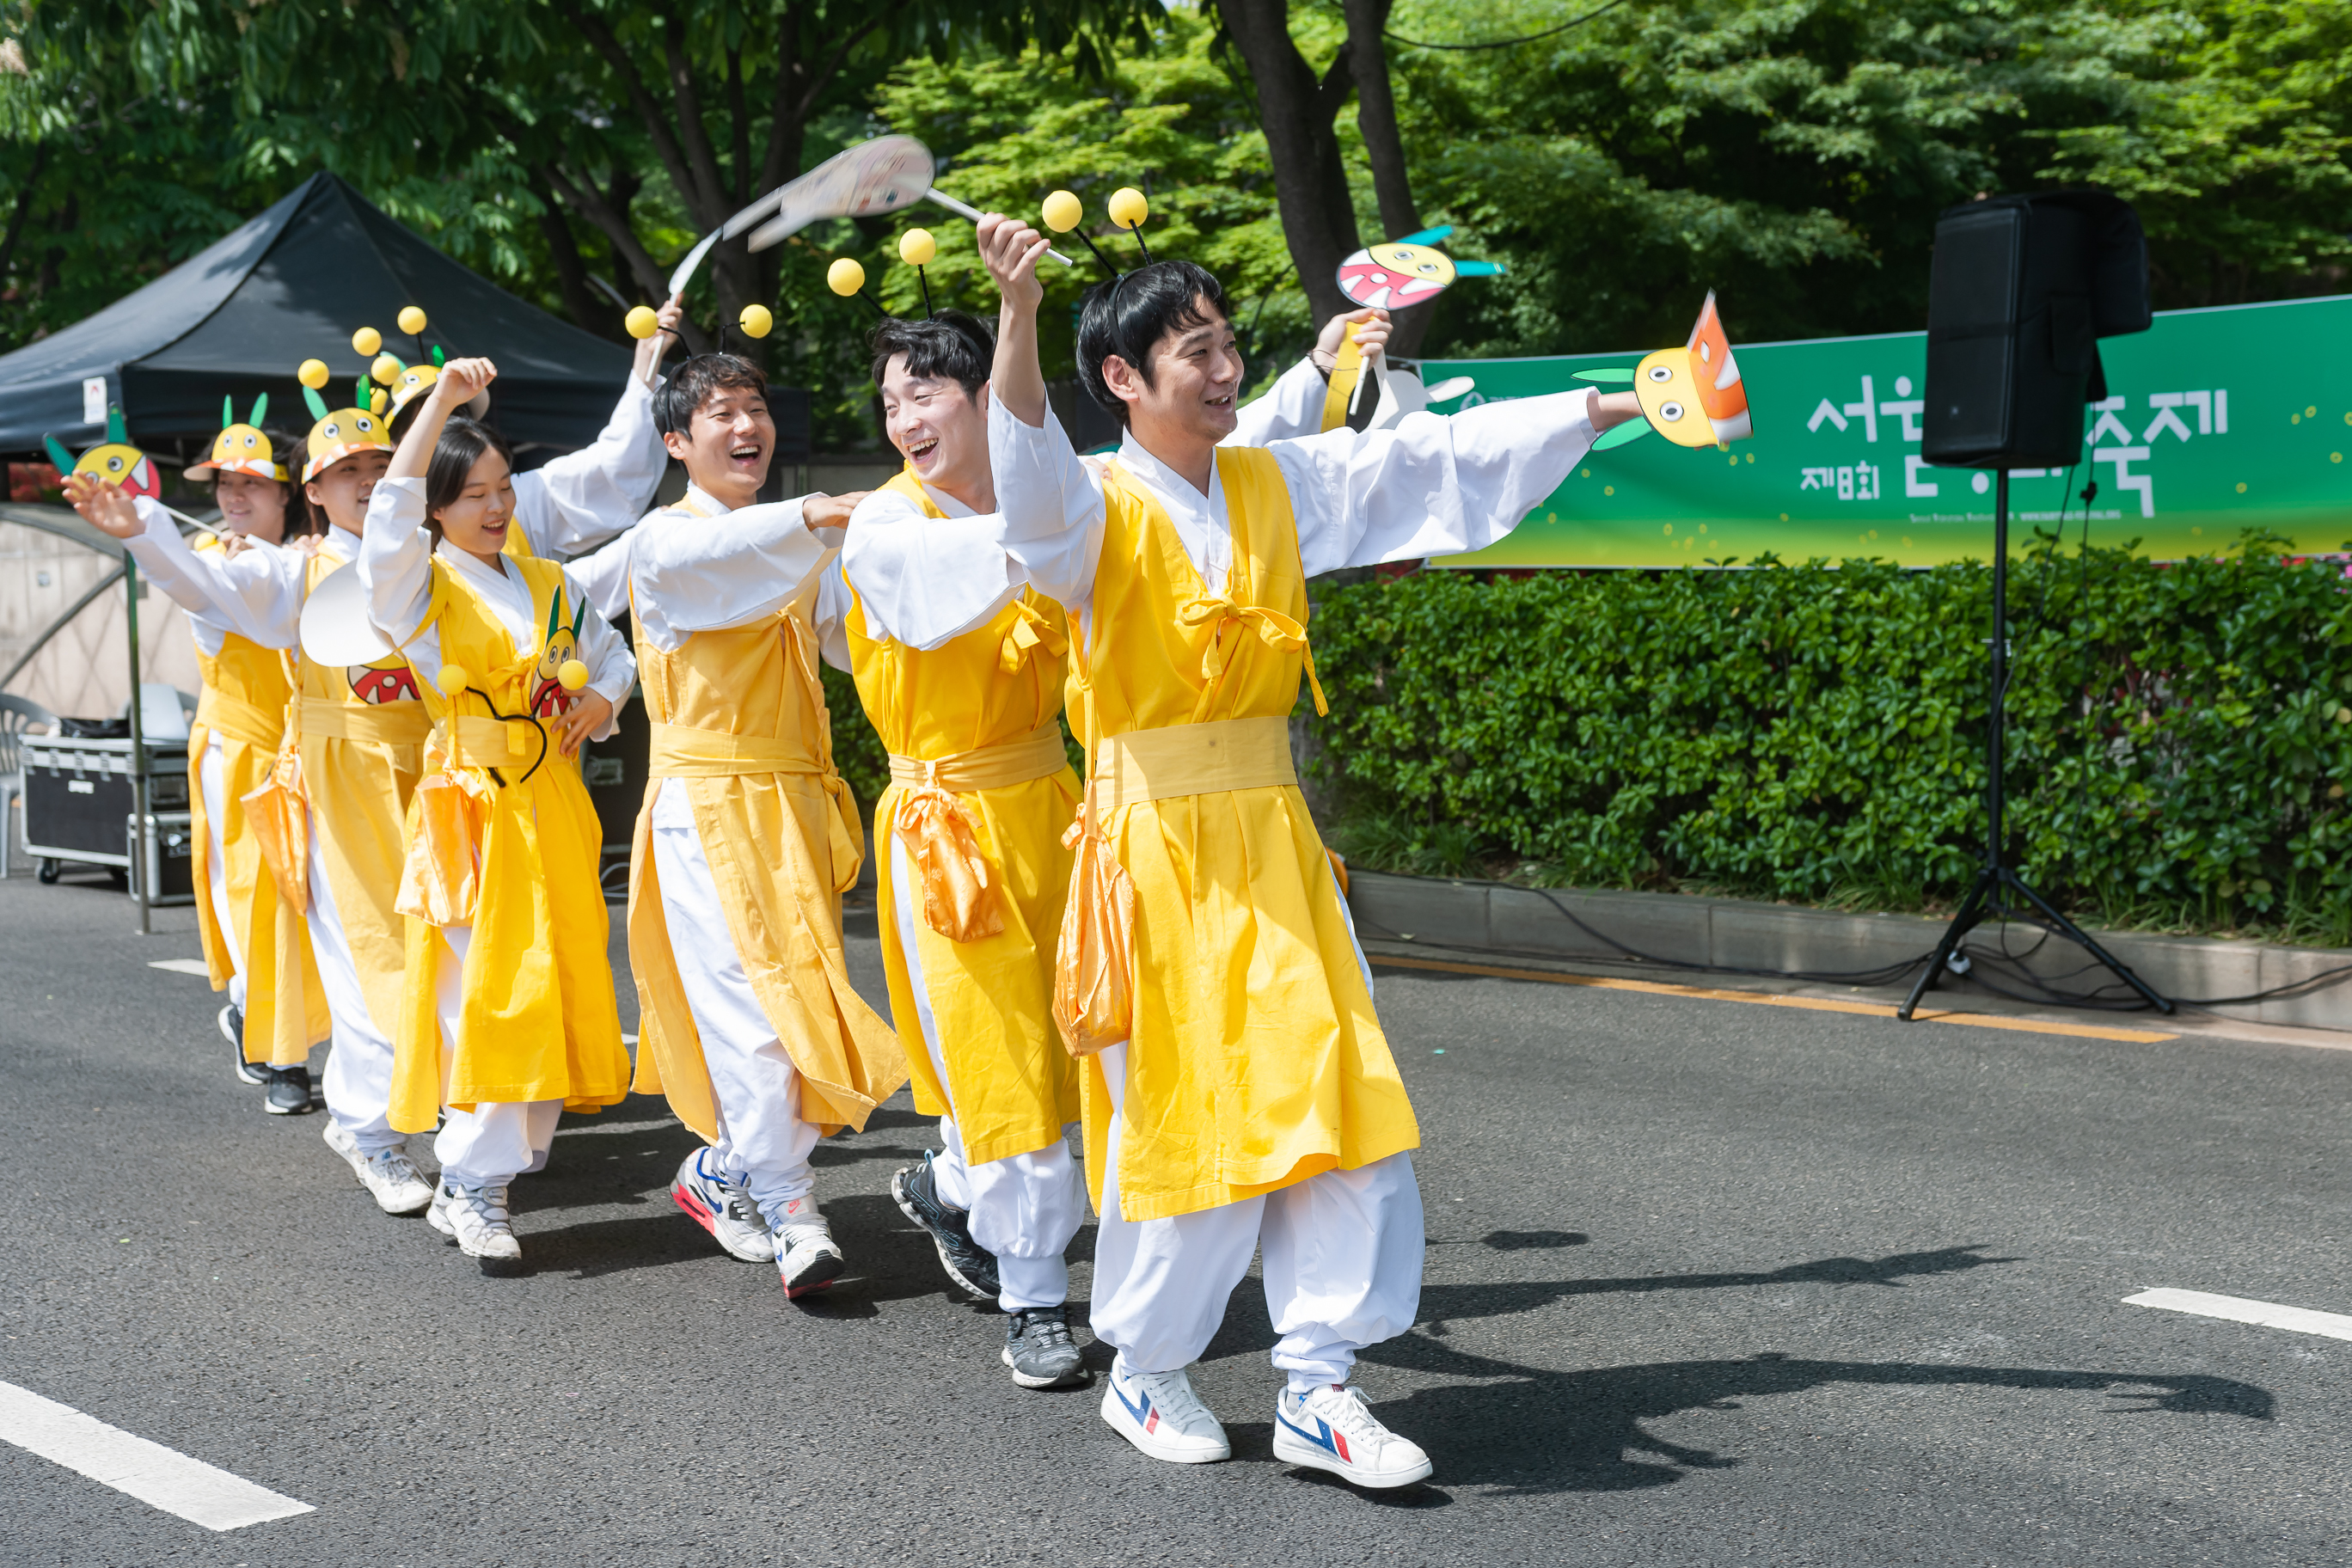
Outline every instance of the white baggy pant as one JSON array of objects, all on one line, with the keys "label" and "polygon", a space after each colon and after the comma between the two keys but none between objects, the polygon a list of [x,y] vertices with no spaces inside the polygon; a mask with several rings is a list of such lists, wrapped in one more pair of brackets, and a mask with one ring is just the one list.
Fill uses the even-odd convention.
[{"label": "white baggy pant", "polygon": [[665,926],[712,1087],[720,1135],[711,1156],[716,1168],[745,1184],[772,1230],[782,1230],[787,1205],[808,1194],[815,1184],[810,1161],[820,1130],[801,1117],[800,1075],[752,990],[727,921],[681,780],[664,780],[654,806],[652,842]]},{"label": "white baggy pant", "polygon": [[1417,1317],[1424,1247],[1423,1210],[1410,1155],[1401,1152],[1354,1171],[1333,1170],[1262,1196],[1171,1217],[1132,1223],[1120,1215],[1117,1180],[1128,1049],[1123,1043],[1100,1054],[1114,1108],[1104,1172],[1090,1321],[1096,1337],[1115,1347],[1127,1369],[1147,1373],[1182,1369],[1205,1352],[1253,1257],[1262,1247],[1265,1295],[1278,1341],[1270,1357],[1296,1393],[1347,1380],[1359,1350],[1407,1331]]},{"label": "white baggy pant", "polygon": [[247,997],[246,964],[228,899],[222,827],[226,811],[224,751],[219,738],[208,735],[208,742],[199,765],[199,779],[206,814],[208,889],[216,921],[232,971],[226,993],[231,1005],[242,1014]]},{"label": "white baggy pant", "polygon": [[[520,1174],[541,1171],[546,1164],[563,1103],[560,1099],[521,1102],[481,1102],[469,1111],[447,1106],[434,1147],[443,1183],[461,1186],[504,1185]],[[470,942],[470,925],[442,928],[445,952],[437,968],[436,1006],[443,1038],[443,1100],[446,1102],[448,1064],[459,1036],[462,999],[462,964]]]},{"label": "white baggy pant", "polygon": [[404,1146],[405,1135],[391,1128],[388,1114],[394,1052],[389,1032],[372,1017],[337,909],[314,819],[309,830],[309,906],[306,917],[314,959],[330,1012],[331,1046],[320,1083],[329,1114],[366,1155]]},{"label": "white baggy pant", "polygon": [[[1065,1253],[1086,1216],[1085,1180],[1066,1137],[1037,1150],[973,1165],[968,1160],[953,1112],[953,1087],[943,1058],[917,945],[913,897],[897,898],[894,915],[926,1047],[939,1081],[950,1095],[950,1110],[939,1123],[945,1151],[933,1161],[940,1198],[968,1212],[971,1237],[998,1258],[1002,1310],[1011,1312],[1062,1305],[1067,1300],[1068,1278]],[[921,887],[900,839],[885,829],[892,856],[894,888],[909,890]]]}]

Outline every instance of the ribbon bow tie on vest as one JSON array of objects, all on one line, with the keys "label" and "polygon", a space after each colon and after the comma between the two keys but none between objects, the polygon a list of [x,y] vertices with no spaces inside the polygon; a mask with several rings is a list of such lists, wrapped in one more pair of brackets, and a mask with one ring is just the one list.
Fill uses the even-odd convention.
[{"label": "ribbon bow tie on vest", "polygon": [[1019,616],[1002,641],[999,662],[1001,670],[1007,674],[1017,674],[1032,656],[1032,651],[1042,647],[1048,657],[1058,659],[1066,654],[1068,641],[1048,618],[1038,611],[1024,597],[1013,602]]},{"label": "ribbon bow tie on vest", "polygon": [[1202,658],[1202,675],[1205,684],[1193,713],[1193,722],[1204,721],[1241,638],[1229,633],[1254,623],[1260,640],[1277,653],[1297,648],[1303,655],[1305,674],[1318,716],[1328,714],[1328,705],[1318,680],[1306,629],[1299,622],[1281,612],[1262,606],[1238,605],[1225,596],[1205,595],[1186,604],[1177,614],[1181,624],[1190,626],[1216,622],[1214,632]]}]

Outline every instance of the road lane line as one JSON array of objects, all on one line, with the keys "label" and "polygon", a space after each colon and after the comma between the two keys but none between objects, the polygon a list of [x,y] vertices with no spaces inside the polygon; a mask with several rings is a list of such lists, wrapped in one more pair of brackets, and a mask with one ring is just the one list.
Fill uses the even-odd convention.
[{"label": "road lane line", "polygon": [[151,962],[148,966],[154,969],[209,979],[210,973],[206,963],[200,959],[175,958]]},{"label": "road lane line", "polygon": [[0,1383],[0,1439],[206,1529],[223,1532],[257,1522],[314,1511],[313,1506],[284,1496],[11,1384]]},{"label": "road lane line", "polygon": [[2352,1341],[2352,1315],[2327,1312],[2223,1295],[2169,1288],[2152,1288],[2123,1300],[2126,1303]]},{"label": "road lane line", "polygon": [[[1595,976],[1381,954],[1366,955],[1373,966],[1428,970],[1527,981],[1893,1018],[1897,1011],[1892,1005],[1688,985],[1612,977]],[[1922,1010],[1914,1016],[1918,1021],[1964,1025],[2135,1043],[2152,1044],[2179,1037],[2172,1033],[1989,1015]]]}]

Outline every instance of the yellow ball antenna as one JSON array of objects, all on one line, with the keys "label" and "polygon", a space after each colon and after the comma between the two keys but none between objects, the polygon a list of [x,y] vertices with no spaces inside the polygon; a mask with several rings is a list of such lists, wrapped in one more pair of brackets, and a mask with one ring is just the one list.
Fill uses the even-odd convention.
[{"label": "yellow ball antenna", "polygon": [[405,368],[398,359],[388,353],[377,355],[371,367],[370,374],[379,384],[387,386],[393,384]]},{"label": "yellow ball antenna", "polygon": [[1057,190],[1045,198],[1042,209],[1042,216],[1046,226],[1057,233],[1066,233],[1075,228],[1083,218],[1083,205],[1076,195],[1066,190]]},{"label": "yellow ball antenna", "polygon": [[558,681],[567,691],[578,691],[586,685],[590,673],[583,661],[574,658],[563,661],[558,669],[557,676]]},{"label": "yellow ball antenna", "polygon": [[836,259],[830,265],[826,276],[827,286],[836,294],[845,298],[858,293],[863,288],[866,279],[865,269],[855,258],[843,257]]},{"label": "yellow ball antenna", "polygon": [[372,327],[363,326],[352,333],[351,340],[352,347],[356,353],[364,356],[374,356],[382,347],[382,338],[380,332]]},{"label": "yellow ball antenna", "polygon": [[428,321],[425,311],[421,308],[412,305],[402,309],[397,314],[397,324],[401,331],[413,335],[419,334],[425,330]]},{"label": "yellow ball antenna", "polygon": [[454,664],[444,664],[435,678],[435,685],[446,696],[454,698],[465,692],[471,684],[471,677],[463,667]]},{"label": "yellow ball antenna", "polygon": [[652,337],[659,329],[658,316],[652,309],[640,305],[628,311],[625,319],[625,329],[634,339],[643,340]]},{"label": "yellow ball antenna", "polygon": [[1140,226],[1150,216],[1149,201],[1144,193],[1135,187],[1124,187],[1113,193],[1108,204],[1108,211],[1113,224],[1119,228],[1131,231]]},{"label": "yellow ball antenna", "polygon": [[918,227],[907,231],[899,239],[898,251],[902,262],[919,268],[926,266],[935,258],[937,252],[937,241],[929,230]]},{"label": "yellow ball antenna", "polygon": [[766,307],[757,303],[745,305],[739,318],[739,327],[748,336],[754,339],[763,339],[772,331],[773,324],[772,312]]},{"label": "yellow ball antenna", "polygon": [[331,371],[322,360],[312,358],[303,362],[298,370],[298,379],[302,385],[315,390],[323,389],[330,380]]}]

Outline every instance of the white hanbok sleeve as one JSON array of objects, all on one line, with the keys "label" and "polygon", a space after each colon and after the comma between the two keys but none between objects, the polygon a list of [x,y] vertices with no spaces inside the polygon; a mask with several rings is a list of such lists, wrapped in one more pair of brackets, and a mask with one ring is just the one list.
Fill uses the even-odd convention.
[{"label": "white hanbok sleeve", "polygon": [[1591,418],[1595,392],[1582,390],[1494,403],[1446,417],[1423,412],[1407,415],[1394,428],[1358,433],[1343,429],[1268,445],[1284,473],[1297,520],[1303,569],[1309,577],[1343,567],[1475,551],[1505,538],[1534,507],[1558,488],[1598,437]]},{"label": "white hanbok sleeve", "polygon": [[516,519],[535,552],[553,559],[585,552],[633,527],[648,510],[667,464],[667,453],[654,423],[651,390],[633,375],[628,380],[610,420],[592,445],[514,477]]},{"label": "white hanbok sleeve", "polygon": [[869,634],[920,650],[931,650],[990,620],[1020,594],[1025,579],[1002,542],[999,520],[985,514],[931,519],[911,499],[896,490],[878,488],[859,503],[851,516],[839,571],[855,588]]},{"label": "white hanbok sleeve", "polygon": [[988,416],[991,460],[998,503],[996,541],[1031,584],[1072,610],[1082,611],[1089,600],[1106,521],[1104,493],[1097,473],[1081,459],[1049,407],[1042,427],[1026,425],[992,397]]},{"label": "white hanbok sleeve", "polygon": [[[425,478],[380,479],[370,499],[356,567],[366,592],[370,621],[397,647],[405,647],[415,642],[432,603],[432,538],[425,528]],[[432,673],[419,667],[418,675],[430,679]]]},{"label": "white hanbok sleeve", "polygon": [[1279,440],[1319,433],[1329,385],[1310,358],[1303,358],[1283,374],[1266,392],[1237,411],[1237,429],[1218,444],[1230,447],[1260,447]]},{"label": "white hanbok sleeve", "polygon": [[591,671],[587,686],[604,697],[613,706],[613,713],[589,738],[602,742],[617,731],[620,709],[628,700],[636,680],[636,665],[626,640],[571,580],[571,569],[566,567],[567,585],[587,609],[581,618],[575,654]]},{"label": "white hanbok sleeve", "polygon": [[634,611],[640,634],[664,651],[675,649],[694,631],[739,626],[776,612],[799,593],[833,555],[833,550],[804,525],[800,497],[784,502],[758,504],[709,518],[672,510],[655,513],[633,534],[630,577],[635,586]]},{"label": "white hanbok sleeve", "polygon": [[299,547],[250,546],[232,557],[223,552],[198,553],[189,546],[166,511],[151,499],[141,497],[132,500],[144,530],[124,542],[140,571],[201,625],[219,633],[234,632],[263,647],[280,649],[297,647],[307,557]]},{"label": "white hanbok sleeve", "polygon": [[610,622],[615,622],[629,612],[628,592],[634,530],[591,552],[565,563],[566,578],[574,595],[593,606],[597,613]]}]

